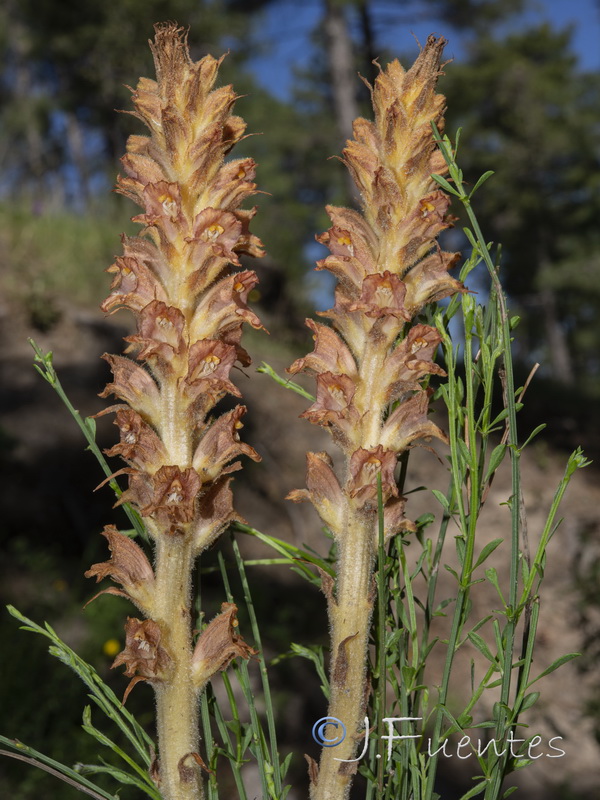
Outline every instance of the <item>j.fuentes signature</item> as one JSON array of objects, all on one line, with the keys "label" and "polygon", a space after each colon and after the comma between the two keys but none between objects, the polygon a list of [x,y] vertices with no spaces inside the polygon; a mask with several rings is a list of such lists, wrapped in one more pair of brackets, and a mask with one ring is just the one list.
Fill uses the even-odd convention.
[{"label": "j.fuentes signature", "polygon": [[[495,740],[484,741],[465,735],[453,745],[448,738],[436,749],[432,750],[431,738],[427,740],[427,755],[431,757],[440,754],[448,758],[455,756],[463,761],[473,755],[483,757],[491,747],[498,758],[510,750],[511,757],[526,757],[532,760],[536,760],[542,757],[553,758],[561,758],[567,753],[552,743],[562,741],[563,737],[557,736],[550,738],[547,743],[547,747],[551,752],[540,751],[544,744],[541,735],[535,735],[529,739],[515,737],[511,730],[506,739],[500,743]],[[324,747],[336,747],[346,738],[346,727],[342,721],[334,717],[323,717],[316,722],[312,729],[313,740]],[[387,728],[387,732],[381,735],[381,739],[387,742],[387,758],[391,759],[393,744],[397,741],[422,738],[422,733],[408,734],[399,734],[394,727],[395,723],[421,721],[422,717],[392,717],[382,719]],[[334,759],[346,763],[359,761],[365,756],[368,746],[370,729],[369,718],[365,716],[364,723],[365,732],[363,750],[356,759]],[[520,752],[520,745],[527,743],[526,749]]]}]

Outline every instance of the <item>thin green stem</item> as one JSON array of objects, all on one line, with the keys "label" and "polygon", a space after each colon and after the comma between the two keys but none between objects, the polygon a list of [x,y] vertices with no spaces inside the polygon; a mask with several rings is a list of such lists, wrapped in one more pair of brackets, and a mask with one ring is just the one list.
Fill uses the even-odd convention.
[{"label": "thin green stem", "polygon": [[[448,139],[434,129],[434,137],[445,159],[455,186],[454,194],[459,198],[465,209],[472,229],[469,239],[486,266],[495,292],[499,311],[503,353],[505,402],[508,413],[508,439],[511,463],[512,494],[511,499],[511,546],[509,588],[509,605],[507,611],[507,622],[503,634],[504,648],[500,702],[496,726],[496,740],[502,740],[508,731],[507,707],[510,699],[512,669],[517,618],[518,582],[518,562],[520,550],[520,509],[521,499],[519,457],[520,453],[518,449],[514,379],[511,351],[510,327],[504,294],[488,246],[471,205],[470,197],[464,190],[462,175],[456,164]],[[493,771],[492,779],[487,785],[484,800],[495,800],[501,787],[507,760],[507,755],[500,757]]]},{"label": "thin green stem", "polygon": [[261,636],[243,560],[240,553],[238,543],[232,535],[232,545],[248,611],[254,640],[258,651],[257,657],[259,662],[264,701],[272,764],[274,768],[273,779],[277,795],[281,795],[282,787],[279,766],[279,754],[277,744],[277,739],[272,699],[266,663],[264,655]]},{"label": "thin green stem", "polygon": [[[89,417],[84,420],[71,403],[63,388],[53,365],[53,352],[44,353],[34,340],[30,338],[28,340],[34,351],[35,355],[34,367],[38,372],[55,391],[79,427],[88,443],[88,448],[96,458],[102,470],[109,480],[109,485],[119,499],[123,493],[117,482],[112,476],[114,472],[104,457],[95,440],[95,420]],[[122,506],[137,534],[147,541],[148,535],[144,525],[138,513],[126,502]]]},{"label": "thin green stem", "polygon": [[80,791],[99,800],[118,800],[117,796],[106,792],[73,770],[19,742],[17,743],[0,736],[0,741],[35,755],[30,756],[4,750],[0,750],[0,756],[8,757],[22,761],[38,768],[56,777]]},{"label": "thin green stem", "polygon": [[208,700],[208,693],[210,690],[210,685],[201,693],[200,702],[200,712],[202,725],[203,737],[205,744],[206,758],[208,766],[212,770],[206,785],[207,800],[218,800],[217,777],[213,766],[213,761],[215,750],[212,733],[210,717],[210,712]]}]

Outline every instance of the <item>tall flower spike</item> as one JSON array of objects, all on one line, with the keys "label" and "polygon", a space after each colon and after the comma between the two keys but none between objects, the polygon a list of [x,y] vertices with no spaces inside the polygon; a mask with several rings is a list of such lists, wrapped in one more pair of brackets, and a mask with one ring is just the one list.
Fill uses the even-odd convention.
[{"label": "tall flower spike", "polygon": [[[134,220],[144,226],[139,237],[123,237],[123,253],[108,270],[114,276],[110,294],[101,307],[108,313],[127,307],[137,318],[137,333],[127,338],[131,357],[105,355],[115,377],[102,395],[115,395],[122,403],[114,407],[121,440],[108,453],[124,457],[129,484],[120,501],[136,506],[155,547],[154,571],[139,547],[110,526],[105,532],[113,555],[110,561],[95,565],[86,573],[99,579],[110,575],[123,586],[106,591],[131,597],[147,619],[128,619],[126,647],[112,666],[124,664],[131,680],[127,693],[139,681],[148,680],[156,690],[161,794],[164,800],[198,800],[203,794],[198,765],[198,692],[212,674],[238,656],[247,657],[253,652],[233,630],[234,615],[230,612],[227,625],[215,622],[201,641],[209,646],[210,663],[199,682],[192,643],[190,596],[194,559],[235,519],[228,474],[241,466],[232,460],[242,454],[259,461],[256,451],[238,440],[244,406],[239,405],[216,420],[209,414],[225,394],[241,395],[228,376],[236,361],[246,364],[250,361],[239,343],[243,322],[260,329],[260,320],[247,308],[247,296],[257,280],[253,271],[231,271],[240,265],[239,255],[262,256],[261,243],[248,229],[256,209],[242,210],[239,206],[255,192],[255,164],[251,159],[223,160],[244,134],[245,122],[231,113],[236,97],[231,86],[213,88],[221,61],[208,56],[195,63],[190,59],[186,34],[173,24],[157,25],[152,48],[157,80],[142,78],[133,92],[134,115],[148,127],[150,136],[131,135],[122,162],[125,175],[118,178],[117,191],[135,201],[143,210]],[[212,632],[220,625],[224,632],[218,637]]]},{"label": "tall flower spike", "polygon": [[421,381],[432,374],[445,374],[432,360],[441,338],[434,328],[413,321],[423,306],[464,289],[448,272],[459,256],[440,251],[435,239],[450,223],[447,214],[449,200],[430,175],[447,171],[444,160],[433,140],[431,122],[443,129],[444,96],[435,93],[445,39],[430,36],[412,68],[406,72],[396,60],[379,74],[371,91],[375,120],[356,119],[353,140],[347,143],[343,159],[361,193],[363,214],[344,208],[328,207],[332,227],[316,239],[327,246],[332,254],[318,263],[318,269],[327,269],[338,279],[334,307],[321,315],[331,320],[332,328],[306,321],[315,334],[315,351],[291,365],[289,372],[308,370],[317,376],[316,402],[302,415],[329,430],[347,461],[343,480],[338,480],[326,455],[308,453],[307,490],[293,491],[288,499],[311,501],[337,542],[338,556],[335,594],[326,586],[332,635],[330,672],[331,692],[328,716],[341,719],[348,735],[336,748],[323,748],[319,769],[311,768],[311,800],[343,800],[348,794],[356,762],[352,763],[365,714],[366,662],[372,606],[372,579],[378,527],[377,518],[378,475],[383,491],[385,538],[415,528],[404,516],[404,500],[399,494],[394,475],[397,457],[414,443],[434,436],[445,441],[445,434],[427,417],[429,396]]}]

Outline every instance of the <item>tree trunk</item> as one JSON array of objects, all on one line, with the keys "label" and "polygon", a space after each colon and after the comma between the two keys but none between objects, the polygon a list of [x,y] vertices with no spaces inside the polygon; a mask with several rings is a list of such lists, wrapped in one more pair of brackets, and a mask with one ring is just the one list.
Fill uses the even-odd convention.
[{"label": "tree trunk", "polygon": [[548,287],[543,287],[540,293],[540,301],[542,310],[545,335],[549,348],[549,356],[553,379],[570,386],[574,383],[574,374],[571,357],[564,331],[557,316],[556,297],[554,291]]},{"label": "tree trunk", "polygon": [[372,85],[378,74],[379,70],[374,62],[377,56],[372,22],[370,11],[369,0],[360,0],[358,8],[363,41],[363,51],[365,76]]},{"label": "tree trunk", "polygon": [[78,199],[86,211],[89,207],[90,201],[90,171],[88,165],[88,158],[86,154],[85,141],[85,137],[80,123],[74,111],[70,111],[66,113],[66,127],[67,139],[70,157],[76,172],[79,189],[79,195]]},{"label": "tree trunk", "polygon": [[[341,143],[345,144],[346,140],[352,138],[352,124],[354,119],[359,116],[356,87],[358,79],[354,65],[353,48],[343,5],[339,0],[325,0],[325,11],[324,28],[326,33],[328,54],[331,74],[331,82],[336,123]],[[347,174],[347,191],[353,200],[357,201],[357,192],[351,177]]]}]

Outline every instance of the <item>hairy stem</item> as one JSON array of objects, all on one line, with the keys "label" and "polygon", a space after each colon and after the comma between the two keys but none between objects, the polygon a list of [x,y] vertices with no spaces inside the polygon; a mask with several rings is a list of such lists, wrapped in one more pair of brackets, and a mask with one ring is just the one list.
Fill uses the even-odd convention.
[{"label": "hairy stem", "polygon": [[204,796],[198,768],[192,755],[197,753],[199,744],[199,716],[197,691],[193,683],[191,667],[192,657],[190,595],[191,573],[194,559],[189,537],[172,537],[162,536],[157,540],[156,563],[157,601],[158,605],[156,619],[166,632],[166,645],[172,660],[172,676],[170,680],[156,685],[157,719],[160,759],[161,791],[165,800],[200,800]]},{"label": "hairy stem", "polygon": [[311,800],[339,800],[348,794],[352,777],[356,769],[355,753],[361,737],[359,730],[364,723],[366,693],[366,668],[370,625],[373,607],[372,572],[375,552],[371,520],[353,508],[350,513],[344,539],[340,547],[338,566],[337,597],[329,602],[329,612],[332,635],[330,678],[331,692],[328,716],[340,720],[346,728],[345,740],[335,747],[323,747],[317,784],[311,789]]}]

